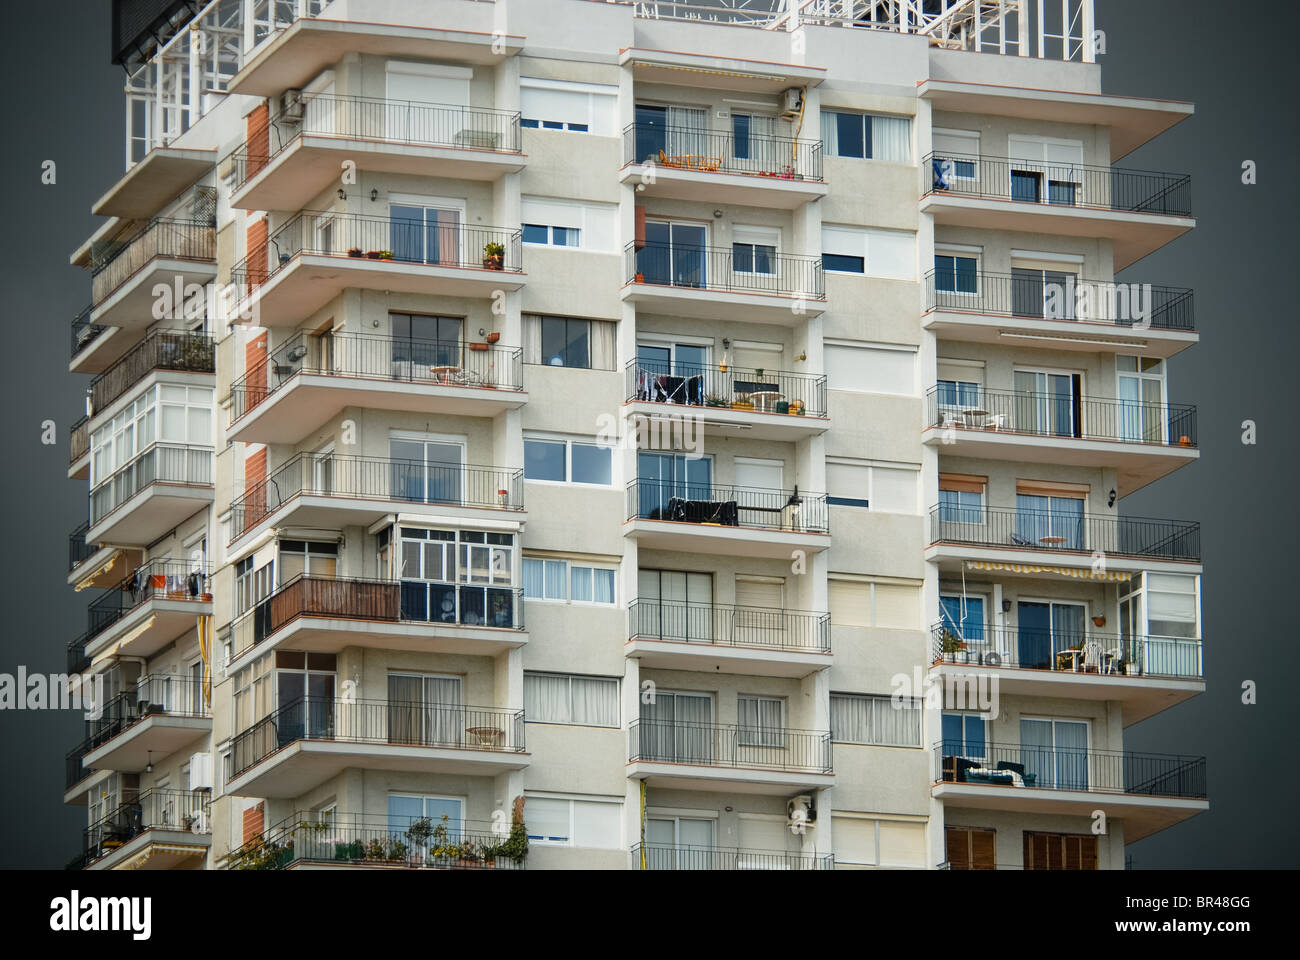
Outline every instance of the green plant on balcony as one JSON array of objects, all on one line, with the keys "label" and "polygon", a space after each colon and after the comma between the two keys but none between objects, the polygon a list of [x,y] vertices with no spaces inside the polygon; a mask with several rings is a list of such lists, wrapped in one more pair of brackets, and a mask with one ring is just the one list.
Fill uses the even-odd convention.
[{"label": "green plant on balcony", "polygon": [[404,861],[407,857],[408,851],[408,846],[394,837],[375,838],[365,844],[364,859],[371,861],[390,862]]},{"label": "green plant on balcony", "polygon": [[259,836],[246,843],[230,854],[228,864],[231,869],[244,870],[273,870],[282,869],[293,861],[294,841],[281,842],[267,841]]},{"label": "green plant on balcony", "polygon": [[484,245],[483,254],[483,264],[485,268],[496,270],[503,270],[504,266],[504,258],[505,248],[503,243],[496,241],[490,241]]},{"label": "green plant on balcony", "polygon": [[705,402],[706,406],[713,407],[725,407],[730,405],[728,401],[725,398],[712,394],[706,397]]},{"label": "green plant on balcony", "polygon": [[211,340],[204,337],[190,337],[185,340],[184,353],[184,360],[185,368],[192,371],[201,371],[213,368],[214,362],[215,347]]},{"label": "green plant on balcony", "polygon": [[945,656],[946,659],[955,660],[956,654],[961,653],[966,651],[967,647],[966,643],[955,633],[949,629],[943,628],[941,635],[941,651]]}]

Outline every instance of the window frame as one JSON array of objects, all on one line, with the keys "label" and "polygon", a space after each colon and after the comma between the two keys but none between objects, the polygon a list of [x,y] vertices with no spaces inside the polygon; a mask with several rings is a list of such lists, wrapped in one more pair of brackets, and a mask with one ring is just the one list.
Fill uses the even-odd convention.
[{"label": "window frame", "polygon": [[[567,682],[567,707],[569,719],[564,720],[530,718],[525,708],[524,717],[525,723],[536,723],[560,726],[578,726],[596,729],[619,729],[622,725],[621,683],[618,677],[593,674],[537,670],[525,670],[523,674],[525,688],[524,699],[526,704],[528,698],[526,691],[527,679],[531,676],[541,676],[553,678],[564,678]],[[584,722],[573,719],[573,679],[613,684],[613,702],[615,716],[612,723],[598,723]]]},{"label": "window frame", "polygon": [[[575,486],[600,489],[613,489],[616,485],[613,452],[611,448],[594,440],[581,439],[550,434],[524,434],[525,458],[525,469],[524,482],[554,486]],[[527,446],[530,442],[541,443],[563,443],[565,447],[565,480],[556,480],[528,477],[526,472],[527,466]],[[573,479],[573,448],[574,444],[603,450],[609,455],[610,477],[609,483],[592,482]]]}]

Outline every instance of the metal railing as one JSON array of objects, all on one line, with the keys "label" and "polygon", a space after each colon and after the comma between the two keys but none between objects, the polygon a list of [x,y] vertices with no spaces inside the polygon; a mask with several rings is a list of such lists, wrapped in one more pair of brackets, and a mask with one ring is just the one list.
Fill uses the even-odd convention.
[{"label": "metal railing", "polygon": [[487,108],[379,98],[303,93],[300,110],[291,117],[283,113],[271,120],[264,150],[248,142],[231,155],[236,189],[240,189],[282,153],[304,136],[328,137],[343,140],[363,140],[519,154],[521,150],[520,113]]},{"label": "metal railing", "polygon": [[1198,799],[1206,798],[1206,758],[1202,757],[1105,751],[1024,744],[1010,746],[986,744],[978,756],[964,756],[961,744],[940,742],[934,745],[934,782],[969,783],[983,785],[1001,785],[1016,789],[1043,789]]},{"label": "metal railing", "polygon": [[934,506],[930,511],[930,543],[965,544],[1001,548],[1027,549],[1056,552],[1095,553],[1159,560],[1196,561],[1200,559],[1200,524],[1195,522],[1138,518],[1117,518],[1056,514],[1047,511],[985,506],[976,508]]},{"label": "metal railing", "polygon": [[634,479],[627,484],[627,519],[644,519],[808,533],[829,533],[826,495],[800,492],[797,487],[792,490],[782,490],[740,487],[703,482]]},{"label": "metal railing", "polygon": [[480,387],[522,391],[521,348],[462,341],[436,341],[340,332],[323,336],[299,333],[277,348],[264,362],[232,384],[231,424],[255,408],[299,374],[353,378],[460,387]]},{"label": "metal railing", "polygon": [[1069,275],[1059,280],[982,272],[954,274],[942,280],[942,290],[935,271],[926,274],[927,311],[982,314],[1008,317],[1104,323],[1141,329],[1191,331],[1195,329],[1193,291],[1189,289],[1134,283],[1081,279]]},{"label": "metal railing", "polygon": [[139,723],[156,716],[203,718],[211,716],[210,706],[205,697],[203,682],[197,678],[181,675],[155,674],[144,677],[137,681],[133,689],[127,690],[108,700],[97,718],[87,721],[89,736],[100,746],[117,737]]},{"label": "metal railing", "polygon": [[204,603],[203,596],[209,593],[209,571],[206,564],[199,564],[192,561],[157,558],[144,563],[115,586],[107,589],[88,605],[88,641],[138,607],[153,600],[172,600]]},{"label": "metal railing", "polygon": [[69,573],[98,552],[100,546],[86,542],[86,534],[89,529],[89,522],[84,522],[69,535]]},{"label": "metal railing", "polygon": [[729,293],[773,295],[801,300],[825,300],[825,277],[821,258],[763,252],[770,248],[741,245],[725,248],[647,242],[639,245],[634,241],[625,247],[625,283],[667,286]]},{"label": "metal railing", "polygon": [[155,370],[167,370],[203,373],[215,373],[215,342],[208,334],[162,330],[153,332],[108,369],[94,378],[90,385],[92,408],[99,413]]},{"label": "metal railing", "polygon": [[633,360],[625,366],[625,389],[627,401],[661,402],[709,408],[731,408],[755,412],[826,417],[826,376],[717,364],[677,364],[671,374],[665,364]]},{"label": "metal railing", "polygon": [[71,324],[71,351],[70,356],[74,358],[91,342],[109,327],[103,325],[92,323],[90,317],[93,306],[88,306],[74,318]]},{"label": "metal railing", "polygon": [[206,835],[210,833],[209,814],[210,793],[203,791],[190,791],[152,788],[140,793],[136,800],[121,803],[113,811],[82,831],[82,853],[68,865],[68,869],[83,869],[114,852],[142,834],[157,829]]},{"label": "metal railing", "polygon": [[[302,211],[273,233],[264,247],[258,247],[232,268],[231,282],[252,287],[270,280],[298,256],[306,254],[438,267],[471,268],[518,273],[523,271],[521,230],[474,226],[458,222],[432,224],[425,221],[327,211]],[[488,244],[500,244],[502,251],[498,260],[488,253]]]},{"label": "metal railing", "polygon": [[127,238],[109,242],[104,249],[96,251],[92,267],[92,301],[97,306],[156,257],[197,261],[216,261],[215,226],[212,222],[159,218],[153,220]]},{"label": "metal railing", "polygon": [[956,389],[936,386],[926,391],[927,426],[1016,434],[1190,448],[1197,447],[1197,411],[1194,405],[1162,403],[1042,392],[994,389],[982,387]]},{"label": "metal railing", "polygon": [[719,644],[774,650],[830,653],[829,614],[743,606],[730,606],[672,600],[636,599],[629,603],[630,639],[662,640],[710,645]]},{"label": "metal railing", "polygon": [[1123,636],[1082,629],[1078,632],[979,625],[963,634],[944,624],[932,625],[932,661],[964,665],[1049,671],[1115,677],[1203,678],[1202,643],[1201,639],[1157,636]]},{"label": "metal railing", "polygon": [[694,722],[639,719],[628,724],[629,762],[657,762],[733,768],[749,768],[819,774],[832,773],[832,748],[830,732],[768,727],[755,727]]},{"label": "metal railing", "polygon": [[91,666],[91,660],[85,653],[86,643],[99,631],[88,631],[69,643],[67,647],[67,670],[69,674],[82,674]]},{"label": "metal railing", "polygon": [[630,865],[632,869],[661,870],[830,870],[834,868],[833,854],[809,854],[775,851],[665,844],[661,843],[639,843],[632,846],[630,853]]},{"label": "metal railing", "polygon": [[74,464],[80,459],[88,454],[90,449],[90,438],[88,428],[89,416],[82,416],[70,427],[69,454],[69,463]]},{"label": "metal railing", "polygon": [[231,752],[231,777],[238,777],[289,744],[304,740],[375,745],[436,747],[521,754],[525,750],[523,710],[417,701],[349,701],[309,697],[286,704],[234,737]]},{"label": "metal railing", "polygon": [[495,467],[328,454],[298,454],[231,504],[231,540],[239,538],[285,504],[303,495],[344,499],[373,499],[412,503],[522,510],[522,471]]},{"label": "metal railing", "polygon": [[110,514],[153,483],[163,483],[193,486],[211,486],[213,482],[213,464],[214,452],[211,447],[203,447],[159,442],[152,444],[126,464],[90,490],[90,521],[92,526],[101,522]]},{"label": "metal railing", "polygon": [[698,172],[743,174],[780,179],[822,181],[822,141],[749,133],[737,137],[734,130],[718,131],[694,127],[633,123],[624,128],[624,164],[652,163],[660,167],[682,169]]},{"label": "metal railing", "polygon": [[922,197],[938,194],[1071,207],[1184,217],[1191,217],[1191,181],[1189,175],[1127,169],[1078,163],[967,155],[945,155],[930,154],[921,161]]}]

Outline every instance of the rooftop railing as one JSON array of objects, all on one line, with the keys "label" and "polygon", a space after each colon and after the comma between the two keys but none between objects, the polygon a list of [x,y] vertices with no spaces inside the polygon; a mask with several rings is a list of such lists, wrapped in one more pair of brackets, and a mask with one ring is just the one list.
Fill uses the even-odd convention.
[{"label": "rooftop railing", "polygon": [[638,244],[634,241],[625,248],[625,283],[630,283],[717,292],[777,296],[799,300],[820,301],[825,299],[825,277],[821,258],[780,254],[763,245],[738,244],[730,248],[717,248],[691,244],[674,245],[655,242]]},{"label": "rooftop railing", "polygon": [[688,405],[700,408],[726,408],[755,412],[826,417],[826,376],[716,364],[677,364],[670,370],[666,364],[634,359],[625,366],[626,398],[628,402],[638,401]]},{"label": "rooftop railing", "polygon": [[716,131],[703,128],[642,123],[629,124],[624,130],[624,163],[652,163],[661,168],[686,170],[694,172],[740,174],[784,180],[822,181],[822,144],[820,140],[803,140],[749,132],[746,118],[735,117],[732,130]]},{"label": "rooftop railing", "polygon": [[703,482],[680,482],[652,479],[634,479],[627,484],[627,518],[657,520],[803,533],[829,533],[826,495],[805,493],[799,491],[740,487]]},{"label": "rooftop railing", "polygon": [[133,234],[121,239],[112,241],[96,254],[92,267],[92,298],[95,305],[100,304],[152,260],[162,258],[208,262],[216,260],[215,227],[212,222],[158,218],[151,221]]},{"label": "rooftop railing", "polygon": [[629,722],[629,762],[654,762],[743,769],[748,768],[815,774],[828,774],[832,772],[831,736],[829,732],[772,727],[729,725],[697,722],[639,719]]},{"label": "rooftop railing", "polygon": [[825,653],[830,651],[829,615],[780,609],[695,603],[685,601],[650,599],[636,599],[629,603],[630,639],[659,640],[706,645],[731,645],[757,649]]}]

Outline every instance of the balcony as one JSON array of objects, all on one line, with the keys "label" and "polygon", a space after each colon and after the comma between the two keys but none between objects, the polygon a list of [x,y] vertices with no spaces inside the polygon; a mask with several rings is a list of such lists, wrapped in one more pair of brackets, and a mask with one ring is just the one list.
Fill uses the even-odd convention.
[{"label": "balcony", "polygon": [[208,810],[210,795],[207,791],[151,789],[141,793],[136,800],[120,804],[115,810],[83,831],[83,853],[69,864],[69,869],[196,869],[202,867],[211,840]]},{"label": "balcony", "polygon": [[339,653],[346,647],[491,656],[525,644],[523,594],[519,588],[407,581],[339,579],[299,575],[231,624],[232,670],[240,669],[246,655],[260,656],[270,649],[301,650],[320,653]]},{"label": "balcony", "polygon": [[[237,309],[263,327],[295,326],[350,287],[443,297],[491,298],[499,290],[514,291],[524,286],[521,231],[502,228],[469,226],[454,221],[431,230],[419,221],[327,211],[304,211],[273,232],[265,248],[257,248],[232,269],[231,282],[247,292]],[[487,247],[498,243],[503,251],[499,257],[487,255]]]},{"label": "balcony", "polygon": [[96,324],[115,327],[122,331],[139,332],[156,321],[154,286],[161,284],[169,288],[207,285],[216,277],[216,249],[214,222],[157,218],[149,221],[143,227],[109,241],[91,256],[93,310],[90,319]]},{"label": "balcony", "polygon": [[931,154],[922,160],[921,212],[934,215],[935,224],[1113,240],[1114,270],[1121,271],[1192,228],[1190,176],[1074,163],[981,156],[945,157]]},{"label": "balcony", "polygon": [[70,429],[69,453],[70,457],[68,473],[69,479],[88,479],[90,474],[90,463],[89,416],[83,416],[74,423]]},{"label": "balcony", "polygon": [[148,544],[213,501],[213,448],[159,442],[152,445],[90,490],[90,527],[87,540],[120,544]]},{"label": "balcony", "polygon": [[736,253],[735,249],[633,242],[625,248],[625,282],[621,297],[648,312],[724,321],[757,322],[794,326],[810,315],[822,314],[826,306],[825,279],[821,258],[761,252]]},{"label": "balcony", "polygon": [[828,194],[822,171],[822,144],[820,140],[802,140],[744,132],[738,140],[733,131],[714,131],[698,128],[631,124],[623,130],[624,150],[621,183],[644,184],[646,197],[783,209],[792,209]]},{"label": "balcony", "polygon": [[[98,373],[105,369],[121,353],[109,347],[109,342],[118,330],[100,324],[92,323],[90,319],[92,307],[88,306],[73,319],[71,326],[71,349],[69,370],[75,373]],[[123,341],[130,339],[124,336]]]},{"label": "balcony", "polygon": [[113,365],[93,379],[90,386],[91,404],[96,416],[106,411],[108,407],[155,371],[171,371],[210,375],[215,373],[215,343],[207,334],[158,330],[149,334]]},{"label": "balcony", "polygon": [[637,870],[831,870],[835,867],[833,854],[807,854],[760,850],[646,843],[633,845],[630,852],[630,869]]},{"label": "balcony", "polygon": [[83,756],[83,764],[90,769],[137,773],[143,771],[155,755],[161,759],[212,733],[212,720],[209,699],[210,693],[201,681],[188,676],[170,675],[150,675],[139,680],[134,689],[120,694],[105,704],[101,718],[91,722],[98,745]]},{"label": "balcony", "polygon": [[798,678],[831,665],[829,614],[750,607],[691,603],[684,601],[635,599],[629,605],[629,637],[625,650],[628,657],[639,660],[643,667],[730,673],[745,675]]},{"label": "balcony", "polygon": [[1205,758],[1061,748],[1023,744],[1007,746],[988,744],[977,758],[955,755],[943,742],[935,744],[934,796],[961,808],[999,810],[1092,817],[1094,809],[1103,809],[1109,817],[1124,818],[1124,841],[1129,844],[1208,809]]},{"label": "balcony", "polygon": [[116,586],[121,580],[125,571],[138,567],[142,559],[142,550],[126,550],[110,545],[93,543],[87,540],[86,535],[89,530],[89,522],[84,522],[69,535],[69,563],[68,584],[81,590],[93,587],[102,589]]},{"label": "balcony", "polygon": [[88,631],[84,640],[85,654],[93,660],[112,653],[118,656],[146,658],[153,655],[182,634],[195,629],[196,617],[212,613],[212,602],[206,566],[189,561],[155,559],[148,561],[88,605]]},{"label": "balcony", "polygon": [[628,778],[645,780],[649,786],[755,793],[767,793],[827,787],[834,785],[830,732],[677,721],[638,719],[628,723]]},{"label": "balcony", "polygon": [[324,337],[298,334],[274,351],[267,362],[235,382],[231,389],[232,402],[230,440],[275,444],[296,443],[349,406],[485,417],[522,406],[528,398],[522,387],[520,348],[481,343],[415,340],[359,334],[335,333]]},{"label": "balcony", "polygon": [[943,385],[928,390],[924,440],[945,456],[962,456],[1025,463],[1059,464],[1077,466],[1113,466],[1118,470],[1118,495],[1126,495],[1199,458],[1195,406],[1081,396],[1075,392],[1047,393],[979,388],[969,394]]},{"label": "balcony", "polygon": [[292,518],[293,525],[329,529],[352,525],[367,525],[395,512],[426,515],[452,522],[508,515],[509,519],[523,522],[522,471],[495,467],[338,455],[298,454],[231,504],[232,546],[265,526],[283,526]]},{"label": "balcony", "polygon": [[272,798],[298,797],[348,768],[490,777],[527,766],[522,710],[428,702],[350,701],[308,698],[285,705],[233,738],[227,794]]},{"label": "balcony", "polygon": [[926,277],[926,310],[921,323],[942,339],[1080,352],[1140,352],[1144,356],[1167,358],[1200,341],[1195,331],[1193,293],[1191,289],[1084,279],[1062,274],[1053,284],[1038,277],[980,272],[938,276],[932,271]]},{"label": "balcony", "polygon": [[428,176],[466,180],[492,180],[524,169],[518,113],[470,106],[305,93],[295,107],[273,119],[261,142],[248,142],[231,156],[234,187],[230,204],[237,208],[256,210],[299,210],[337,180],[343,160],[351,160],[362,170],[386,174]]},{"label": "balcony", "polygon": [[647,548],[733,555],[789,558],[791,548],[815,552],[829,548],[828,508],[825,495],[789,490],[760,489],[705,483],[682,483],[653,479],[636,479],[627,484],[627,521],[623,531]]},{"label": "balcony", "polygon": [[826,405],[826,376],[745,368],[716,364],[693,364],[669,374],[664,366],[633,360],[625,368],[626,415],[669,421],[690,418],[695,430],[725,436],[793,442],[825,432],[830,426]]}]

